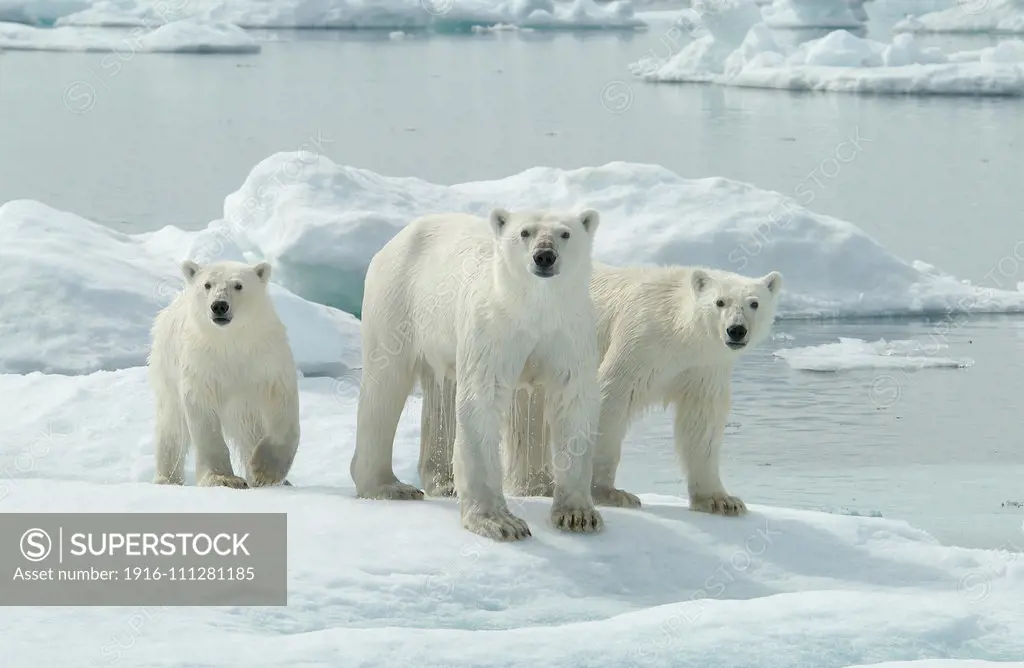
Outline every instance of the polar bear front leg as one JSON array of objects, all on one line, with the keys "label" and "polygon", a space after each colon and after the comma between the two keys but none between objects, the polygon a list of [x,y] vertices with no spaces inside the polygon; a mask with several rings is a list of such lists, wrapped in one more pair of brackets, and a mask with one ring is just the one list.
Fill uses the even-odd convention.
[{"label": "polar bear front leg", "polygon": [[512,397],[511,380],[502,381],[493,374],[481,373],[479,378],[471,376],[463,370],[469,364],[460,364],[456,388],[456,435],[454,447],[454,477],[462,518],[463,527],[475,533],[496,540],[517,540],[532,536],[527,523],[510,512],[502,489],[502,475],[500,453],[501,419],[510,406]]},{"label": "polar bear front leg", "polygon": [[263,417],[266,435],[257,442],[251,456],[248,469],[250,484],[255,487],[271,486],[280,484],[290,486],[286,477],[292,466],[300,441],[299,411],[297,401],[291,402],[284,408]]},{"label": "polar bear front leg", "polygon": [[588,533],[600,532],[603,527],[603,518],[595,507],[591,490],[593,471],[594,442],[600,407],[600,399],[594,378],[581,374],[579,379],[573,378],[562,387],[547,385],[546,390],[548,399],[545,411],[551,431],[552,468],[554,480],[554,491],[551,515],[553,524],[564,531]]},{"label": "polar bear front leg", "polygon": [[687,473],[690,508],[697,511],[733,516],[745,514],[747,510],[743,501],[739,498],[728,494],[720,478],[720,452],[731,401],[728,376],[722,381],[719,374],[702,374],[689,378],[685,389],[675,403],[675,446]]},{"label": "polar bear front leg", "polygon": [[155,425],[156,461],[154,484],[184,485],[184,465],[187,453],[189,440],[188,430],[182,410],[176,396],[169,399],[162,395],[157,404]]},{"label": "polar bear front leg", "polygon": [[247,482],[242,478],[234,475],[230,458],[230,452],[223,436],[220,418],[213,410],[194,401],[185,401],[186,422],[196,455],[195,469],[197,486],[221,486],[239,489],[249,488]]}]

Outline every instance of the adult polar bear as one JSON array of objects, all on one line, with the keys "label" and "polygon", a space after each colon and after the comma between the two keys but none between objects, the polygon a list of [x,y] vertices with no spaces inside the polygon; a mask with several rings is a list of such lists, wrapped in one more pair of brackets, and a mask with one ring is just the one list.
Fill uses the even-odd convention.
[{"label": "adult polar bear", "polygon": [[[511,213],[498,207],[486,220],[463,214],[432,215],[415,220],[397,234],[370,261],[365,282],[362,317],[363,375],[358,407],[356,448],[350,468],[360,498],[423,499],[421,490],[399,481],[393,471],[393,443],[399,417],[418,377],[426,393],[449,386],[454,417],[453,474],[464,528],[492,539],[513,540],[530,536],[528,525],[509,511],[502,489],[500,443],[502,423],[511,408],[514,390],[522,384],[545,387],[555,453],[552,522],[565,531],[597,532],[604,523],[591,498],[593,439],[601,404],[596,382],[598,359],[594,308],[589,294],[592,242],[600,218],[592,209],[575,215],[547,211]],[[424,431],[421,451],[431,435]]]},{"label": "adult polar bear", "polygon": [[[267,291],[272,267],[265,262],[253,266],[236,262],[219,262],[203,267],[187,260],[181,267],[186,283],[185,289],[154,320],[148,377],[156,399],[156,471],[154,481],[159,484],[183,484],[184,462],[190,440],[196,451],[196,476],[198,485],[243,488],[288,483],[285,478],[295,458],[300,436],[298,375],[285,328],[276,313]],[[237,446],[246,466],[245,479],[234,474],[227,441]]]},{"label": "adult polar bear", "polygon": [[[740,354],[763,340],[769,334],[783,277],[776,271],[759,278],[696,267],[613,267],[595,263],[591,288],[598,316],[598,336],[601,361],[598,377],[603,397],[593,469],[593,498],[598,505],[640,507],[639,498],[614,486],[624,438],[632,421],[652,406],[674,404],[676,451],[687,473],[690,504],[695,510],[728,515],[743,514],[746,509],[741,499],[728,494],[720,478],[719,455],[731,402],[731,371]],[[503,446],[507,487],[518,495],[550,495],[545,416],[542,393],[519,391],[507,425]],[[422,420],[435,432],[444,430],[444,415],[436,410]],[[425,395],[424,406],[433,405],[437,398]]]}]

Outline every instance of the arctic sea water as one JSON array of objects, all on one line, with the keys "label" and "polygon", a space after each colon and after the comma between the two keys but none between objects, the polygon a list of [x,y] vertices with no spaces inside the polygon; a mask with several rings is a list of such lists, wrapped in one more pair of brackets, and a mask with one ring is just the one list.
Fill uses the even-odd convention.
[{"label": "arctic sea water", "polygon": [[[1018,174],[1024,173],[1024,107],[1019,100],[955,98],[889,98],[643,84],[628,77],[627,64],[669,46],[656,26],[646,33],[510,34],[389,38],[388,33],[282,32],[256,56],[130,56],[115,72],[101,65],[103,54],[6,53],[0,61],[0,201],[31,197],[130,233],[170,225],[196,230],[220,215],[223,197],[237,188],[253,165],[275,151],[293,150],[319,136],[323,153],[336,162],[445,184],[499,178],[539,164],[569,168],[620,160],[661,164],[686,177],[724,176],[788,194],[811,193],[810,209],[854,222],[896,255],[930,263],[975,283],[1024,281]],[[991,547],[1024,544],[1024,510],[1004,502],[1024,501],[1024,453],[1019,439],[1020,369],[1024,360],[1024,320],[1010,316],[962,319],[780,322],[778,337],[747,357],[737,368],[734,407],[724,449],[723,473],[728,489],[749,502],[872,514],[907,520],[947,543]],[[796,371],[771,355],[775,349],[831,343],[841,337],[894,340],[942,338],[944,356],[974,360],[964,369],[891,368],[827,372]],[[633,492],[683,493],[684,485],[672,451],[670,418],[658,412],[631,429],[619,483]],[[86,82],[91,99],[64,95],[75,82]],[[990,39],[957,40],[984,46]]]}]

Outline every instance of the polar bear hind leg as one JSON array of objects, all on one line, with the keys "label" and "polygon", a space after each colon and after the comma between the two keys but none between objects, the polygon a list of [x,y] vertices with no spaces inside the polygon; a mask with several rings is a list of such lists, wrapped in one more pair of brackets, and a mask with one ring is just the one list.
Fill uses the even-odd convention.
[{"label": "polar bear hind leg", "polygon": [[386,358],[380,363],[374,363],[370,355],[370,365],[365,362],[358,403],[356,451],[351,463],[350,472],[360,498],[402,500],[421,500],[424,492],[411,485],[400,482],[393,471],[393,450],[397,426],[407,400],[415,384],[415,368],[400,356]]},{"label": "polar bear hind leg", "polygon": [[420,480],[426,494],[432,496],[447,497],[456,496],[454,483],[453,460],[455,436],[455,381],[448,378],[438,379],[428,364],[422,364],[420,379],[423,395],[421,418],[421,433],[419,466]]}]

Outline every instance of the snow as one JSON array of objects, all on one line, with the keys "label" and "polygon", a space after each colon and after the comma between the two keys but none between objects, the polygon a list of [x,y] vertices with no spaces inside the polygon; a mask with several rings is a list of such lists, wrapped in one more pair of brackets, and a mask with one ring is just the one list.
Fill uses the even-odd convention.
[{"label": "snow", "polygon": [[898,32],[967,33],[1024,33],[1024,0],[960,0],[948,8],[908,18],[896,24],[894,30]]},{"label": "snow", "polygon": [[589,0],[376,0],[242,0],[93,0],[88,8],[59,18],[58,25],[123,26],[152,25],[183,18],[232,23],[247,28],[281,28],[386,29],[397,30],[434,29],[444,31],[464,31],[476,26],[508,24],[523,28],[548,29],[617,29],[642,27],[645,23],[635,16],[632,4],[628,0],[600,3]]},{"label": "snow", "polygon": [[[881,43],[840,29],[793,47],[780,46],[768,25],[761,23],[750,25],[738,12],[727,30],[713,30],[695,40],[666,62],[647,57],[629,66],[633,74],[652,82],[710,83],[733,86],[856,93],[1015,96],[1024,95],[1024,41],[1010,40],[978,50],[944,53],[936,47],[920,47],[911,34],[897,34],[891,43]],[[734,35],[750,26],[743,38],[737,42]]]},{"label": "snow", "polygon": [[63,27],[47,29],[13,23],[0,23],[0,48],[15,50],[50,51],[94,51],[111,52],[129,49],[133,52],[172,53],[258,53],[262,49],[251,36],[238,26],[225,23],[205,23],[193,20],[182,20],[162,25],[152,30],[137,29],[125,34],[97,28]]},{"label": "snow", "polygon": [[[643,510],[605,509],[606,531],[594,536],[561,534],[548,523],[550,499],[509,499],[510,507],[529,521],[534,537],[521,544],[496,544],[461,530],[456,499],[435,499],[407,503],[357,500],[347,471],[354,440],[358,377],[301,380],[303,440],[290,478],[295,488],[236,490],[152,485],[152,408],[143,368],[78,376],[0,375],[0,415],[8,438],[0,440],[0,492],[5,512],[284,512],[288,514],[288,607],[0,608],[4,668],[89,665],[134,668],[329,666],[555,666],[601,668],[629,666],[845,666],[891,660],[969,657],[990,662],[1023,657],[1024,554],[944,546],[902,521],[751,505],[748,517],[726,518],[690,512],[679,498],[645,493]],[[416,481],[420,401],[414,396],[398,428],[395,471],[405,480]]]},{"label": "snow", "polygon": [[[29,200],[15,200],[0,206],[0,315],[0,373],[26,373],[32,371],[75,374],[145,365],[149,347],[149,330],[156,314],[184,285],[178,264],[188,258],[201,259],[215,245],[222,259],[245,260],[238,248],[212,233],[191,236],[173,228],[146,235],[126,235],[81,218]],[[322,305],[307,302],[273,283],[271,288],[275,306],[286,325],[299,368],[308,373],[320,373],[359,366],[358,322],[350,315]]]},{"label": "snow", "polygon": [[[339,165],[321,155],[285,152],[272,155],[255,166],[241,187],[225,199],[223,217],[211,223],[209,229],[234,240],[241,248],[275,263],[278,280],[298,295],[359,315],[363,279],[370,258],[402,227],[419,215],[454,210],[485,216],[494,206],[575,208],[592,207],[600,212],[603,221],[595,239],[595,258],[611,264],[703,264],[758,277],[776,269],[786,277],[778,312],[782,318],[933,314],[960,312],[1019,312],[1024,310],[1024,293],[970,285],[935,268],[895,257],[853,224],[807,210],[790,197],[724,178],[686,179],[661,166],[619,162],[570,170],[538,166],[501,179],[446,186],[408,177],[387,177],[365,169]],[[871,138],[857,135],[850,141],[869,151]]]},{"label": "snow", "polygon": [[911,371],[927,368],[966,368],[974,363],[969,359],[953,359],[935,355],[938,351],[949,347],[937,341],[926,343],[914,340],[905,340],[868,342],[861,339],[840,337],[837,343],[778,350],[773,353],[775,357],[785,360],[791,368],[806,371],[831,372],[858,369],[897,369],[903,371]]},{"label": "snow", "polygon": [[775,0],[761,9],[765,24],[772,28],[787,29],[819,28],[836,29],[855,29],[862,28],[867,17],[861,2],[847,2],[847,0]]}]

